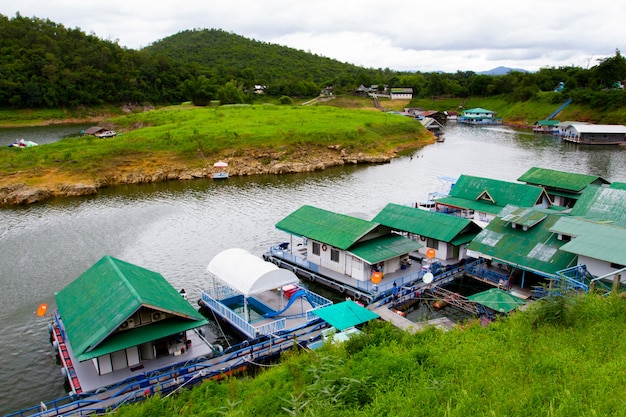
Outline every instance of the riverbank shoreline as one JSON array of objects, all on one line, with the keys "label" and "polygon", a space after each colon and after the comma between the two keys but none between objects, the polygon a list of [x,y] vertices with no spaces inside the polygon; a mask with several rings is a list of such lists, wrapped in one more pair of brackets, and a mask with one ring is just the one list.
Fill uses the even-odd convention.
[{"label": "riverbank shoreline", "polygon": [[[53,198],[85,196],[97,194],[100,189],[112,186],[162,182],[167,181],[183,181],[211,177],[214,170],[212,166],[192,167],[165,163],[161,164],[130,166],[123,170],[112,172],[102,172],[94,179],[58,177],[52,172],[44,176],[45,180],[41,184],[31,185],[19,180],[20,172],[16,172],[14,181],[0,187],[0,207],[36,204]],[[394,150],[390,152],[370,155],[360,152],[350,153],[336,147],[330,147],[314,152],[304,152],[292,155],[276,154],[266,151],[252,151],[246,156],[236,156],[223,158],[229,165],[229,176],[278,175],[319,171],[336,166],[368,164],[384,164],[403,154],[435,142],[433,137],[433,141],[422,141],[418,146]],[[270,163],[265,162],[269,159]]]}]

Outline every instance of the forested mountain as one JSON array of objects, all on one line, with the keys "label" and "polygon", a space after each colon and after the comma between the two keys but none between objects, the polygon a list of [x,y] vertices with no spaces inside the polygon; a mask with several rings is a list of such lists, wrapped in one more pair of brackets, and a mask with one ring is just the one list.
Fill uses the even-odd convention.
[{"label": "forested mountain", "polygon": [[68,29],[47,19],[25,18],[19,15],[11,19],[0,14],[0,107],[26,108],[95,105],[106,103],[151,102],[159,103],[181,101],[183,97],[179,88],[184,76],[170,61],[141,51],[127,50],[114,43],[101,40],[94,36],[89,36],[77,29]]},{"label": "forested mountain", "polygon": [[318,95],[321,86],[332,85],[336,88],[348,87],[352,89],[357,81],[374,79],[380,70],[367,69],[280,45],[253,40],[217,29],[198,29],[184,31],[159,41],[143,49],[151,54],[168,56],[180,65],[193,65],[197,70],[196,75],[204,75],[215,80],[221,85],[236,79],[245,88],[261,85],[267,86],[269,94],[302,95]]},{"label": "forested mountain", "polygon": [[563,82],[564,88],[554,96],[555,103],[562,102],[566,96],[581,104],[602,108],[626,106],[626,94],[622,86],[626,77],[626,60],[617,49],[615,56],[602,59],[591,69],[575,67],[545,68],[535,73],[512,71],[504,75],[485,75],[467,71],[450,74],[442,73],[398,72],[387,69],[364,68],[291,48],[249,39],[217,29],[186,30],[158,41],[140,51],[120,47],[117,43],[86,34],[79,29],[70,29],[46,19],[21,17],[18,13],[13,19],[0,15],[0,108],[51,108],[85,106],[105,104],[168,104],[191,100],[196,105],[206,105],[217,99],[221,104],[252,102],[259,97],[252,93],[254,85],[262,85],[269,96],[314,97],[325,87],[332,86],[336,94],[350,94],[360,85],[368,86],[412,87],[414,98],[437,97],[504,96],[515,101],[529,100],[541,92],[552,91]]}]

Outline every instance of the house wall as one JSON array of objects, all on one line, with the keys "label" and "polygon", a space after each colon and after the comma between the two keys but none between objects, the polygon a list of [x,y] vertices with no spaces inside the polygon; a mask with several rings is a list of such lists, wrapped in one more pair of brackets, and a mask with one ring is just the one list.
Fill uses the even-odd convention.
[{"label": "house wall", "polygon": [[[333,248],[327,244],[327,251],[321,249],[319,256],[313,253],[313,243],[319,243],[321,247],[323,243],[307,239],[306,245],[307,247],[307,260],[313,263],[321,266],[335,272],[349,276],[357,280],[365,282],[370,280],[373,272],[373,266],[359,259],[354,257],[345,251],[339,249],[339,262],[335,262],[331,260],[331,253]],[[401,268],[401,261],[399,256],[381,263],[381,272],[386,273],[390,273],[395,272]]]},{"label": "house wall", "polygon": [[113,369],[111,360],[110,355],[105,355],[93,359],[95,366],[99,373],[99,375],[103,375],[108,373],[112,373]]},{"label": "house wall", "polygon": [[391,99],[394,100],[402,99],[403,100],[411,100],[412,98],[412,94],[410,93],[391,93]]},{"label": "house wall", "polygon": [[[579,264],[584,264],[587,268],[590,273],[595,276],[602,276],[610,273],[614,273],[618,269],[611,267],[610,263],[596,259],[583,256],[579,255],[578,260]],[[622,274],[622,282],[625,279],[624,274]]]}]

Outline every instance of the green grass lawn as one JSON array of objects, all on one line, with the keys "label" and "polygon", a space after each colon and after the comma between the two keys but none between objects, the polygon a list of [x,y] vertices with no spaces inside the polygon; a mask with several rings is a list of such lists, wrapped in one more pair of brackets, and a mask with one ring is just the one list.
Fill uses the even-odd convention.
[{"label": "green grass lawn", "polygon": [[253,105],[197,107],[182,105],[108,119],[118,132],[118,137],[102,139],[91,136],[67,138],[54,143],[26,149],[0,148],[0,185],[17,180],[33,184],[41,181],[44,176],[95,178],[111,171],[169,164],[194,168],[206,166],[207,162],[228,156],[241,156],[252,150],[265,150],[279,152],[288,160],[292,153],[305,151],[312,152],[332,148],[374,155],[398,149],[416,147],[431,139],[420,123],[406,117],[380,112],[338,108],[327,106],[295,106]]}]

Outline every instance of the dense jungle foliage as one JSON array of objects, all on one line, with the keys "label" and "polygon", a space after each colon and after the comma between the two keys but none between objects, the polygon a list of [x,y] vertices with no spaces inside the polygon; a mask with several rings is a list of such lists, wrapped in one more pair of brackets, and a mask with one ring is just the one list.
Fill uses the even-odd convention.
[{"label": "dense jungle foliage", "polygon": [[363,68],[291,48],[249,39],[217,29],[199,29],[187,30],[157,41],[141,50],[124,49],[114,40],[103,40],[83,32],[79,28],[70,29],[47,19],[17,15],[11,19],[0,14],[0,108],[48,108],[132,104],[171,104],[191,100],[194,104],[206,105],[218,99],[221,104],[248,103],[262,99],[261,95],[253,93],[255,85],[265,86],[265,94],[274,97],[314,97],[325,87],[332,86],[334,94],[350,94],[359,86],[413,87],[415,99],[436,97],[505,96],[512,101],[523,101],[531,99],[540,92],[553,91],[562,81],[564,88],[554,100],[561,103],[568,96],[576,103],[607,110],[626,106],[626,94],[619,84],[626,79],[626,60],[617,49],[615,56],[604,58],[587,70],[579,67],[544,68],[534,73],[514,71],[504,75],[494,76],[465,71],[446,73],[397,72],[386,68]]}]

